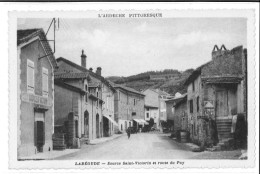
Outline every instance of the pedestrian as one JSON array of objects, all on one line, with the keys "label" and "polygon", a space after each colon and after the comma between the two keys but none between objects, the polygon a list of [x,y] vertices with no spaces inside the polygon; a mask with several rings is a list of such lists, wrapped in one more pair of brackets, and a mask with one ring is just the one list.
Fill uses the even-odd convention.
[{"label": "pedestrian", "polygon": [[130,127],[128,127],[127,132],[128,140],[130,138],[131,132]]}]

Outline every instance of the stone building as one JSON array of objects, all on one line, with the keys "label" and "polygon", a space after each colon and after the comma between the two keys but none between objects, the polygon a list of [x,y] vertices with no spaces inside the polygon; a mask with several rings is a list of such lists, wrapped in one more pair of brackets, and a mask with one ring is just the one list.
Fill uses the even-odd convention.
[{"label": "stone building", "polygon": [[54,83],[53,72],[57,65],[50,46],[46,39],[44,31],[41,29],[29,29],[25,30],[17,30],[17,48],[18,70],[18,111],[17,136],[18,158],[29,156],[41,152],[52,151],[52,135],[54,131],[54,101]]},{"label": "stone building", "polygon": [[170,125],[170,130],[174,133],[176,134],[176,132],[181,130],[184,131],[188,131],[188,124],[187,105],[187,94],[185,94],[181,95],[180,93],[175,93],[180,95],[175,95],[175,97],[171,99],[166,100],[167,119],[167,121]]},{"label": "stone building", "polygon": [[143,126],[148,123],[144,120],[144,99],[145,95],[131,88],[121,85],[115,84],[113,85],[116,90],[114,101],[115,120],[116,120],[119,126],[118,128],[120,132],[125,131],[126,131],[128,127],[133,127],[136,129],[143,127]]},{"label": "stone building", "polygon": [[[55,133],[54,137],[62,137],[58,134],[63,134],[64,142],[65,146],[69,148],[78,146],[77,141],[81,137],[86,135],[86,139],[89,136],[88,123],[86,127],[82,128],[83,115],[84,111],[84,107],[85,103],[92,103],[92,98],[90,99],[86,98],[89,89],[84,87],[88,85],[88,79],[90,78],[87,73],[62,73],[56,72],[55,75],[55,129]],[[54,144],[56,147],[56,141]],[[57,145],[60,146],[62,145]]]},{"label": "stone building", "polygon": [[231,50],[227,50],[223,44],[219,50],[217,46],[215,46],[212,52],[212,60],[196,69],[189,77],[185,83],[188,87],[187,92],[188,120],[191,139],[199,144],[214,144],[219,143],[219,145],[225,145],[234,138],[234,131],[231,125],[236,121],[237,115],[243,115],[246,120],[246,68],[245,66],[247,57],[246,50],[241,46],[236,47]]},{"label": "stone building", "polygon": [[[92,72],[92,68],[88,69],[86,67],[86,56],[82,50],[81,61],[81,66],[74,63],[64,58],[58,58],[57,61],[59,68],[56,73],[66,75],[64,74],[78,75],[79,77],[67,81],[68,84],[81,88],[82,90],[86,92],[84,97],[82,97],[80,102],[82,111],[79,115],[79,134],[82,140],[83,141],[88,140],[92,140],[96,138],[104,137],[104,131],[105,131],[106,136],[113,134],[113,132],[109,130],[114,130],[114,126],[117,126],[112,114],[114,109],[107,110],[106,114],[107,115],[103,115],[104,106],[106,104],[104,100],[109,96],[113,98],[113,94],[115,90],[101,75],[101,69],[99,66],[96,71],[97,72]],[[104,130],[103,117],[107,118],[105,125],[105,130]],[[88,74],[86,78],[81,77],[82,74],[86,76]],[[112,99],[108,99],[107,102],[111,102]],[[108,114],[111,114],[111,118]],[[107,127],[107,123],[109,127]],[[111,104],[106,105],[112,105]]]}]

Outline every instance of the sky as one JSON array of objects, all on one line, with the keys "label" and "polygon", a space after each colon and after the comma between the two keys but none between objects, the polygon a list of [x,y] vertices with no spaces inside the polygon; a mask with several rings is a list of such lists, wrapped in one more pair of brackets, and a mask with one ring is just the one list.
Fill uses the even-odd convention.
[{"label": "sky", "polygon": [[[182,71],[191,68],[195,68],[211,60],[211,53],[215,44],[220,47],[223,43],[227,49],[231,49],[242,44],[246,49],[247,43],[246,18],[157,18],[151,19],[129,18],[117,18],[85,19],[59,18],[59,27],[56,32],[56,49],[55,58],[63,57],[78,64],[81,62],[81,51],[84,50],[87,57],[87,68],[93,67],[94,71],[100,66],[104,77],[111,76],[129,76],[148,71],[154,71],[168,69],[176,69]],[[47,31],[52,19],[38,18],[25,18],[27,19],[20,18],[18,21],[18,29],[43,28],[45,32]],[[53,29],[51,29],[47,35],[48,39],[53,39]]]}]

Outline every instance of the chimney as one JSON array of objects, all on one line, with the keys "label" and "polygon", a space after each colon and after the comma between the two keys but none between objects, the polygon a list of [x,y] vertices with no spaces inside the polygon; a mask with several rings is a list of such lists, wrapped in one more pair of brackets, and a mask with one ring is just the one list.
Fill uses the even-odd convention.
[{"label": "chimney", "polygon": [[222,45],[219,49],[217,45],[215,45],[212,51],[212,59],[214,59],[224,54],[227,50],[224,45],[223,43]]},{"label": "chimney", "polygon": [[101,69],[102,71],[101,67],[97,67],[96,72],[96,74],[101,76]]},{"label": "chimney", "polygon": [[85,68],[87,68],[86,65],[86,60],[87,56],[84,54],[84,50],[82,50],[81,59],[81,66]]},{"label": "chimney", "polygon": [[92,66],[91,68],[90,66],[89,71],[91,71],[92,73],[93,69]]}]

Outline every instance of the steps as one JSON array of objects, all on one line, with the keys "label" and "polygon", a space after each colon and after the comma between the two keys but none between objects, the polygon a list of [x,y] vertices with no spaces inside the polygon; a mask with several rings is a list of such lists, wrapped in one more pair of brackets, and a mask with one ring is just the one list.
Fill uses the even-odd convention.
[{"label": "steps", "polygon": [[231,130],[232,120],[230,119],[225,119],[221,120],[216,120],[217,127],[218,133],[218,137],[220,142],[223,139],[233,138],[232,133],[231,135]]},{"label": "steps", "polygon": [[52,138],[53,142],[53,150],[65,150],[66,148],[65,140],[64,138],[64,134],[62,133],[56,133],[52,135],[54,136]]},{"label": "steps", "polygon": [[234,144],[234,141],[233,136],[231,132],[232,120],[230,119],[218,119],[220,120],[216,120],[217,127],[218,133],[219,142],[216,146],[212,147],[215,148],[216,151],[223,150],[228,150],[232,148]]}]

